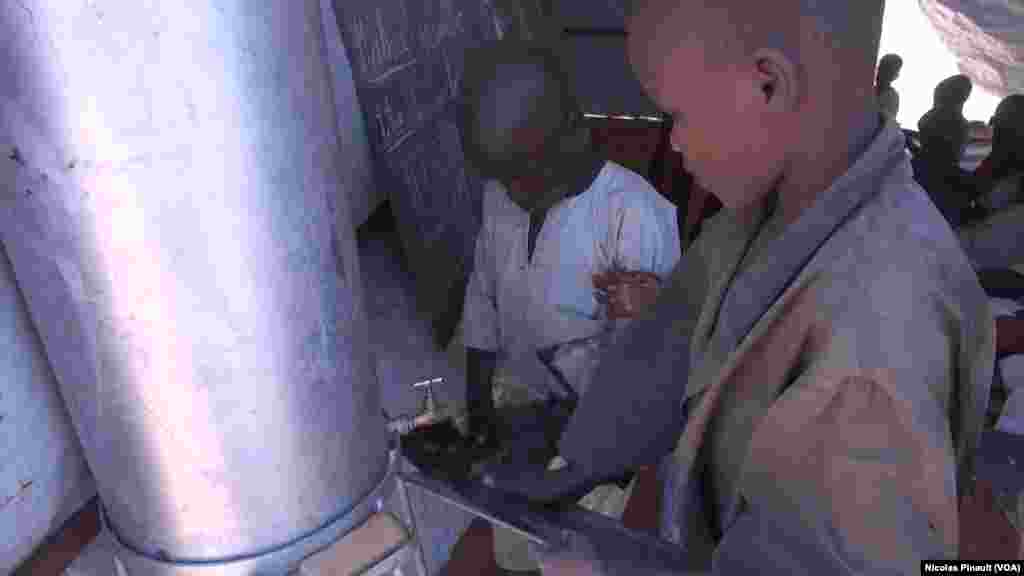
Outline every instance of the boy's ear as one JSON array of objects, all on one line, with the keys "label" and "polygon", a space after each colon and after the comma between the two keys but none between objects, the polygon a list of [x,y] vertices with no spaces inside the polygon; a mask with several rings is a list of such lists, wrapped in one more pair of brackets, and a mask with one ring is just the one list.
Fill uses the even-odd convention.
[{"label": "boy's ear", "polygon": [[797,64],[782,51],[774,49],[760,49],[753,55],[758,79],[765,104],[775,111],[792,111],[796,109],[802,96]]}]

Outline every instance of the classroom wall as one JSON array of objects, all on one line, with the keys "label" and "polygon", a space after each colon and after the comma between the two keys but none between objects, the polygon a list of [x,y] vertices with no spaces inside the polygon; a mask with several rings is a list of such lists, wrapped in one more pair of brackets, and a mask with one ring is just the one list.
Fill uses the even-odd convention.
[{"label": "classroom wall", "polygon": [[1018,0],[918,0],[919,5],[943,42],[957,58],[960,71],[971,77],[977,87],[1000,98],[1008,94],[1024,91],[1024,10]]}]

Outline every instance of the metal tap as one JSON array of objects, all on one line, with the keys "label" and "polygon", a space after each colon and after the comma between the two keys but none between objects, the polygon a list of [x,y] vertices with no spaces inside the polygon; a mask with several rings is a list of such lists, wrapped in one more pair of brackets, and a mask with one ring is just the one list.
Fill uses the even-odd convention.
[{"label": "metal tap", "polygon": [[440,422],[449,416],[443,405],[435,399],[432,385],[444,383],[444,378],[438,377],[417,382],[412,385],[413,389],[425,389],[425,398],[423,410],[415,417],[403,416],[388,419],[388,430],[393,433],[406,434],[419,428]]},{"label": "metal tap", "polygon": [[435,384],[440,384],[445,381],[442,377],[435,378],[418,382],[411,385],[415,389],[425,389],[425,397],[424,410],[420,416],[439,414],[440,409],[442,408],[436,400],[434,395],[432,386]]}]

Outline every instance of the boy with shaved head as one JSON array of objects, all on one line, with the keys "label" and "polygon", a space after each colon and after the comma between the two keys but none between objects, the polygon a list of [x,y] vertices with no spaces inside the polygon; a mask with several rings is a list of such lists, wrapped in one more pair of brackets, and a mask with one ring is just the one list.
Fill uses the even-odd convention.
[{"label": "boy with shaved head", "polygon": [[921,559],[958,556],[958,499],[969,487],[972,452],[980,433],[994,362],[994,331],[985,296],[949,225],[914,181],[899,126],[880,117],[872,95],[883,0],[718,0],[651,0],[638,2],[629,21],[629,57],[648,94],[676,120],[671,139],[699,183],[719,198],[726,208],[708,225],[667,282],[651,312],[633,321],[620,345],[609,351],[560,443],[560,454],[574,469],[600,476],[670,451],[663,463],[662,536],[685,549],[690,564],[671,569],[635,554],[627,558],[607,537],[578,533],[566,548],[540,551],[546,574],[864,574],[919,574]]}]

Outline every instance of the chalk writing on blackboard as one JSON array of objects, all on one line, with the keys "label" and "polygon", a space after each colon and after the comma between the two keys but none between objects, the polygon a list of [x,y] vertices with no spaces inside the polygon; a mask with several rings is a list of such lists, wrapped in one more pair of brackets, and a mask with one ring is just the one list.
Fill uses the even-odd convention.
[{"label": "chalk writing on blackboard", "polygon": [[408,140],[416,134],[416,131],[412,130],[406,130],[395,140],[387,150],[388,153],[391,153],[403,146]]},{"label": "chalk writing on blackboard", "polygon": [[423,310],[443,325],[447,308],[460,306],[449,301],[453,288],[471,268],[474,244],[481,218],[481,183],[464,165],[454,104],[463,72],[465,49],[505,35],[523,33],[515,10],[504,15],[493,0],[375,0],[371,2],[332,0],[352,67],[358,95],[368,125],[379,185],[387,188],[415,276]]},{"label": "chalk writing on blackboard", "polygon": [[397,141],[403,139],[407,132],[419,130],[434,119],[452,100],[455,87],[452,83],[448,51],[438,50],[418,59],[408,66],[396,71],[385,83],[366,85],[363,92],[367,101],[363,106],[370,109],[374,127],[375,141],[384,152],[393,150]]},{"label": "chalk writing on blackboard", "polygon": [[377,77],[370,79],[369,82],[373,84],[381,84],[387,81],[391,76],[415,64],[417,61],[414,59],[394,65],[380,73]]},{"label": "chalk writing on blackboard", "polygon": [[379,75],[381,70],[410,55],[409,34],[410,25],[405,0],[391,0],[386,3],[378,3],[370,13],[346,13],[346,25],[350,51],[353,61],[358,64],[359,71],[362,78],[370,78]]},{"label": "chalk writing on blackboard", "polygon": [[455,208],[459,206],[473,206],[473,199],[478,195],[472,193],[466,164],[462,160],[462,155],[460,131],[455,123],[445,119],[439,122],[439,130],[438,134],[439,148],[450,151],[447,157],[447,165],[443,167],[445,171],[455,176],[455,187],[452,191],[450,208]]},{"label": "chalk writing on blackboard", "polygon": [[450,254],[457,254],[461,257],[469,257],[479,222],[478,208],[480,193],[479,182],[469,176],[462,159],[458,128],[453,119],[446,114],[420,132],[413,134],[403,147],[391,154],[389,164],[400,171],[404,195],[401,201],[409,212],[418,215],[416,224],[419,231],[419,240],[425,243],[444,242]]},{"label": "chalk writing on blackboard", "polygon": [[381,144],[386,147],[399,137],[403,131],[408,128],[406,107],[400,102],[396,102],[385,96],[374,102],[374,117],[377,135]]},{"label": "chalk writing on blackboard", "polygon": [[457,37],[465,33],[464,22],[464,13],[456,7],[453,0],[438,0],[438,1],[424,3],[424,13],[419,25],[419,33],[420,49],[425,51],[434,50],[446,39]]},{"label": "chalk writing on blackboard", "polygon": [[481,0],[482,4],[485,9],[485,13],[491,17],[491,21],[497,39],[503,39],[505,31],[505,26],[500,17],[498,12],[493,3],[493,0]]},{"label": "chalk writing on blackboard", "polygon": [[441,111],[450,99],[445,64],[446,55],[444,51],[434,51],[431,57],[420,61],[422,65],[415,70],[415,77],[411,84],[412,92],[409,96],[415,103],[418,114],[417,122],[422,124],[427,122]]},{"label": "chalk writing on blackboard", "polygon": [[455,65],[452,61],[452,56],[447,54],[443,61],[444,61],[445,74],[448,84],[448,96],[455,99],[458,95],[458,89],[460,77],[455,70]]}]

